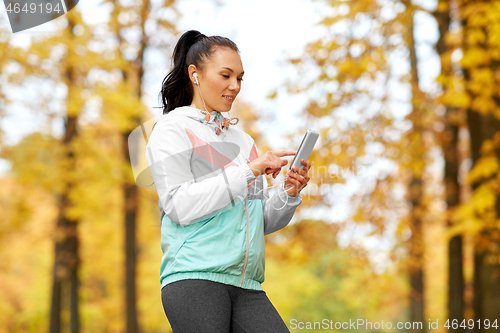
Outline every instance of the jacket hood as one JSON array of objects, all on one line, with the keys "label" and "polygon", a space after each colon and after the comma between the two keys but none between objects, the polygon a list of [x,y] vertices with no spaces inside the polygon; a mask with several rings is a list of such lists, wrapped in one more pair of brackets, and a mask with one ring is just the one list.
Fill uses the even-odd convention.
[{"label": "jacket hood", "polygon": [[180,115],[185,116],[204,124],[209,127],[212,131],[218,135],[225,132],[231,126],[230,121],[233,119],[238,119],[237,117],[227,118],[223,116],[221,112],[215,111],[210,112],[210,118],[206,124],[206,113],[202,113],[202,110],[189,106],[183,106],[181,107],[177,107],[168,114],[175,115]]}]

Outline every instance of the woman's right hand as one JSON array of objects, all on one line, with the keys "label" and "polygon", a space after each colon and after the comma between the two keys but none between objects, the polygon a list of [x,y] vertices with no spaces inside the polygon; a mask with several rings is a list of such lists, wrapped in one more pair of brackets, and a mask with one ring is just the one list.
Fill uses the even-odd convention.
[{"label": "woman's right hand", "polygon": [[281,170],[281,168],[287,164],[289,160],[281,159],[279,157],[288,156],[294,156],[296,153],[296,151],[268,151],[263,154],[248,164],[256,178],[262,174],[273,174],[273,179],[277,176]]}]

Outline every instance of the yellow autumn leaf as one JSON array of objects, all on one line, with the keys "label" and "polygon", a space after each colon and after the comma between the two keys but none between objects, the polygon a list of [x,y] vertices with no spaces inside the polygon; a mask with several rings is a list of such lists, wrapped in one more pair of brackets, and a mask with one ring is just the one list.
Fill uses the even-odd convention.
[{"label": "yellow autumn leaf", "polygon": [[491,185],[487,184],[483,184],[475,190],[472,196],[471,204],[473,205],[475,211],[479,216],[483,215],[489,211],[493,210],[495,206],[497,196],[495,192],[491,187]]},{"label": "yellow autumn leaf", "polygon": [[490,177],[499,171],[499,162],[497,157],[493,156],[486,156],[488,157],[483,157],[479,159],[477,163],[472,169],[469,173],[467,177],[467,181],[470,185],[481,180],[481,179],[485,179]]},{"label": "yellow autumn leaf", "polygon": [[484,96],[478,96],[472,101],[471,108],[479,113],[483,115],[485,115],[495,110],[496,104],[494,100],[492,98]]},{"label": "yellow autumn leaf", "polygon": [[[491,58],[496,61],[500,60],[500,48],[498,47],[494,48],[493,47],[490,51]],[[500,37],[497,42],[495,39],[495,45],[496,45],[500,46]]]},{"label": "yellow autumn leaf", "polygon": [[490,57],[487,51],[480,47],[473,47],[464,51],[464,55],[460,62],[463,67],[467,69],[481,66],[482,65],[488,65],[490,62]]},{"label": "yellow autumn leaf", "polygon": [[469,44],[470,45],[475,45],[484,43],[486,41],[486,37],[482,29],[469,29],[467,35],[467,41]]}]

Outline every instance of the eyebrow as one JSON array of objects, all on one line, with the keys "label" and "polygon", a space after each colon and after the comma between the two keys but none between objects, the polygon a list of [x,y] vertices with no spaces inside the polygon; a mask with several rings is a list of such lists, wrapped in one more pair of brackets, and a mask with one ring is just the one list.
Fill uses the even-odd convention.
[{"label": "eyebrow", "polygon": [[[234,70],[228,67],[221,67],[228,70],[232,72],[234,72]],[[244,74],[244,70],[243,73],[242,71],[240,75],[243,75]]]}]

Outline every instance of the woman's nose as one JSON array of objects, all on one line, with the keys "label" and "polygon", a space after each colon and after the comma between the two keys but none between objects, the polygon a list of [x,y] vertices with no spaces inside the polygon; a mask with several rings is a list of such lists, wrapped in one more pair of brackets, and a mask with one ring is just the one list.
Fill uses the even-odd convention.
[{"label": "woman's nose", "polygon": [[229,89],[233,91],[238,91],[240,90],[240,86],[237,80],[233,80],[232,82],[231,80],[231,84],[229,88]]}]

